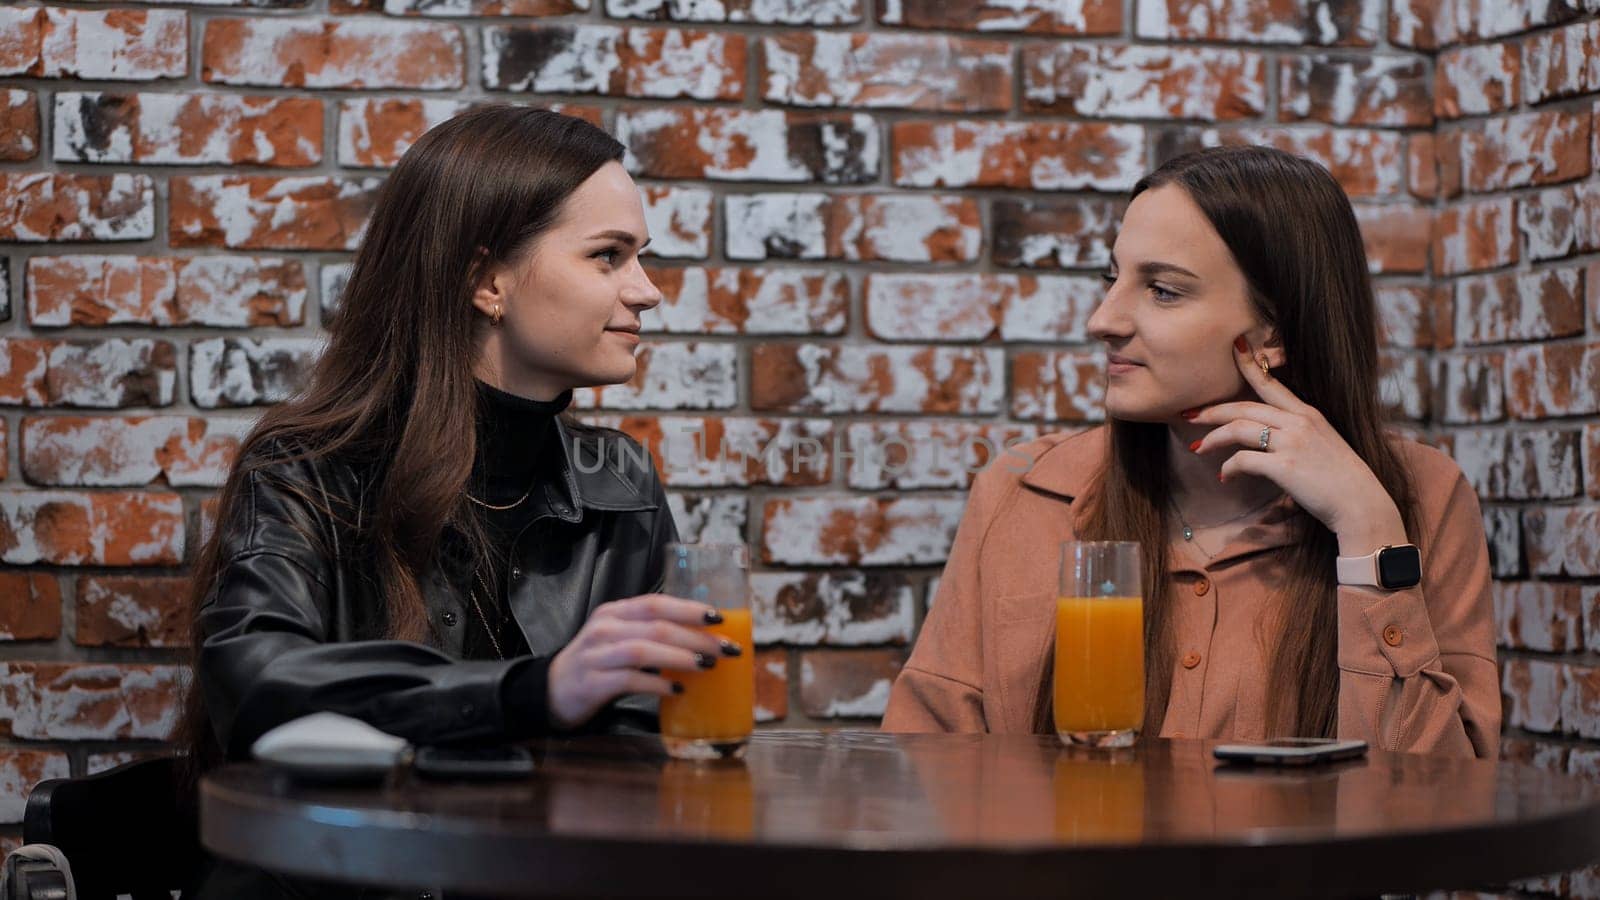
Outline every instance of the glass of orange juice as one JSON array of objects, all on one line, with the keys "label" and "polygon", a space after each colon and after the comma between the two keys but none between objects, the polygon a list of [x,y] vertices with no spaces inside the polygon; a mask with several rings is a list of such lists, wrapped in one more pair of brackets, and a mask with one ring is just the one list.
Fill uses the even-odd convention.
[{"label": "glass of orange juice", "polygon": [[1065,744],[1098,747],[1128,747],[1134,743],[1144,716],[1144,646],[1139,544],[1132,542],[1074,542],[1063,543],[1057,604],[1053,694],[1054,719],[1058,736]]},{"label": "glass of orange juice", "polygon": [[661,736],[669,756],[683,759],[721,759],[741,757],[754,724],[754,645],[749,597],[748,552],[743,544],[675,544],[668,544],[662,593],[711,605],[721,613],[722,622],[703,627],[714,635],[738,644],[745,651],[737,657],[720,657],[711,669],[672,673],[672,678],[685,686],[682,693],[663,697],[660,708]]}]

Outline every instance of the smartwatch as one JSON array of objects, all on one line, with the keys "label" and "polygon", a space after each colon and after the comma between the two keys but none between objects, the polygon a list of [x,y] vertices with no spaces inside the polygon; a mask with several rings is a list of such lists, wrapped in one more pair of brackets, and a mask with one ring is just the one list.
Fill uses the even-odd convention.
[{"label": "smartwatch", "polygon": [[1417,547],[1411,544],[1384,546],[1371,555],[1353,557],[1338,557],[1336,562],[1337,582],[1342,585],[1378,587],[1387,590],[1397,590],[1416,586],[1421,580],[1420,554]]}]

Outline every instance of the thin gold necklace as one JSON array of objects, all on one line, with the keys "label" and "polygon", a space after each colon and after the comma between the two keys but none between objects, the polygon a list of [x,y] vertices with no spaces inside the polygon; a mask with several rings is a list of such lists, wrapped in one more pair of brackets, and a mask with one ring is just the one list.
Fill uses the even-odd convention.
[{"label": "thin gold necklace", "polygon": [[522,504],[531,495],[532,487],[531,482],[528,490],[518,499],[510,504],[502,505],[494,505],[478,499],[472,496],[469,492],[465,492],[466,498],[471,502],[483,508],[495,511],[504,511],[512,509]]},{"label": "thin gold necklace", "polygon": [[[491,624],[478,601],[476,588],[469,588],[469,596],[474,608],[483,624],[486,633],[498,659],[505,659],[505,655],[494,633],[494,628]],[[474,573],[479,583],[483,588],[486,596],[492,596],[490,589],[480,570]]]}]

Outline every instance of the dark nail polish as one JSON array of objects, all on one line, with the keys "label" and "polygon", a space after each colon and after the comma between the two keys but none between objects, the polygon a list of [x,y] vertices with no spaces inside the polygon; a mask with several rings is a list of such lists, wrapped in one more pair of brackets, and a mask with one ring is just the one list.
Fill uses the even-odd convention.
[{"label": "dark nail polish", "polygon": [[725,656],[732,657],[738,657],[742,655],[742,649],[738,644],[724,639],[721,643],[721,651]]},{"label": "dark nail polish", "polygon": [[709,669],[714,667],[717,661],[715,657],[706,654],[695,652],[695,661],[698,667],[704,669]]},{"label": "dark nail polish", "polygon": [[661,675],[661,669],[654,667],[643,667],[639,670],[645,674],[654,675]]},{"label": "dark nail polish", "polygon": [[714,609],[709,609],[704,614],[704,621],[708,624],[720,624],[724,621],[721,613]]},{"label": "dark nail polish", "polygon": [[1234,344],[1235,349],[1239,352],[1244,353],[1249,351],[1249,346],[1243,334],[1235,339]]},{"label": "dark nail polish", "polygon": [[1199,407],[1182,411],[1180,415],[1186,420],[1191,420],[1191,421],[1197,417],[1199,412]]},{"label": "dark nail polish", "polygon": [[683,683],[674,681],[671,685],[671,690],[673,694],[682,694],[685,689]]},{"label": "dark nail polish", "polygon": [[1192,452],[1198,452],[1201,446],[1202,442],[1201,440],[1196,440],[1189,444],[1188,449]]}]

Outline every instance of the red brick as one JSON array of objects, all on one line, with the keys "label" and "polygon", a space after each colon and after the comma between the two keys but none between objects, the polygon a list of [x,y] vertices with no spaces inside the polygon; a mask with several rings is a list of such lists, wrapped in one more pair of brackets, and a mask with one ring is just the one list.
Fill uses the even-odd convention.
[{"label": "red brick", "polygon": [[1046,422],[1096,422],[1104,419],[1104,354],[1093,350],[1021,351],[1013,355],[1011,363],[1011,415],[1017,419]]},{"label": "red brick", "polygon": [[160,751],[138,751],[125,750],[102,753],[90,753],[86,755],[86,760],[84,774],[89,775],[109,770],[128,763],[159,756],[166,755]]},{"label": "red brick", "polygon": [[0,241],[32,242],[145,240],[154,236],[154,184],[150,176],[123,174],[107,176],[93,176],[37,172],[0,172]]},{"label": "red brick", "polygon": [[1532,507],[1523,510],[1522,527],[1530,572],[1539,576],[1560,576],[1591,577],[1600,575],[1600,542],[1593,537],[1600,532],[1600,505],[1589,504],[1580,506]]},{"label": "red brick", "polygon": [[767,501],[765,509],[761,543],[763,561],[776,565],[928,565],[942,562],[947,555],[965,500],[960,495],[920,495],[891,498],[813,495]]},{"label": "red brick", "polygon": [[354,250],[371,211],[382,179],[312,176],[286,178],[229,174],[171,178],[169,240],[173,247],[226,247],[236,249]]},{"label": "red brick", "polygon": [[66,740],[167,740],[179,714],[188,667],[177,665],[134,665],[13,662],[0,664],[0,735],[23,739]]},{"label": "red brick", "polygon": [[708,495],[690,496],[674,491],[667,494],[669,509],[678,528],[680,540],[687,543],[746,543],[749,500],[743,495]]},{"label": "red brick", "polygon": [[323,137],[323,108],[320,100],[298,97],[260,97],[196,93],[143,93],[59,92],[54,97],[54,159],[63,162],[157,164],[161,165],[246,164],[286,167],[312,166],[321,161]]},{"label": "red brick", "polygon": [[1579,432],[1575,430],[1510,430],[1465,431],[1456,433],[1453,456],[1480,498],[1484,500],[1502,500],[1564,499],[1577,496],[1580,489],[1580,459]]},{"label": "red brick", "polygon": [[1096,278],[999,274],[874,273],[865,281],[865,311],[867,328],[875,339],[893,341],[985,341],[997,333],[1006,341],[1086,341],[1086,320],[1103,297],[1104,287]]},{"label": "red brick", "polygon": [[1012,101],[1011,45],[1006,42],[963,38],[879,33],[812,32],[788,34],[762,39],[761,92],[765,101],[796,106],[838,106],[868,108],[896,108],[949,112],[1007,111]]},{"label": "red brick", "polygon": [[1521,578],[1526,572],[1523,564],[1521,519],[1517,508],[1484,506],[1482,519],[1488,545],[1491,574],[1496,578]]},{"label": "red brick", "polygon": [[1257,117],[1266,109],[1265,62],[1259,53],[1223,49],[1141,46],[1093,46],[1050,43],[1022,46],[1023,104],[1029,112],[1057,112],[1092,117],[1222,120]]},{"label": "red brick", "polygon": [[170,342],[144,339],[113,339],[102,341],[62,341],[31,338],[0,338],[0,404],[40,407],[69,406],[101,408],[136,406],[164,406],[172,404],[176,375],[176,350]]},{"label": "red brick", "polygon": [[955,421],[923,420],[907,422],[894,421],[853,423],[847,428],[848,445],[853,458],[840,460],[846,467],[846,482],[852,489],[870,491],[930,488],[967,489],[978,471],[1001,460],[1010,446],[1038,437],[1039,428],[1029,425],[998,425]]},{"label": "red brick", "polygon": [[311,368],[323,347],[322,338],[278,338],[254,339],[229,337],[194,342],[190,349],[190,389],[194,404],[204,408],[274,404],[287,399],[304,387]]},{"label": "red brick", "polygon": [[1373,46],[1379,37],[1381,5],[1377,0],[1357,0],[1351,3],[1323,4],[1281,0],[1243,4],[1219,3],[1214,0],[1147,0],[1138,5],[1137,37],[1151,40],[1180,40],[1302,45]]},{"label": "red brick", "polygon": [[0,91],[0,161],[17,161],[33,159],[37,154],[40,142],[40,119],[37,98],[33,91],[5,89]]},{"label": "red brick", "polygon": [[714,22],[801,25],[827,25],[854,24],[863,20],[863,0],[786,0],[780,4],[757,0],[720,0],[714,3],[706,3],[695,0],[606,0],[605,9],[607,17],[698,22]]},{"label": "red brick", "polygon": [[[344,100],[339,103],[338,154],[339,165],[347,167],[385,168],[395,166],[403,154],[423,133],[451,118],[474,107],[474,102],[455,99],[384,97]],[[602,126],[602,112],[595,107],[566,104],[547,104],[544,108],[588,121],[597,126]]]},{"label": "red brick", "polygon": [[1505,700],[1504,720],[1507,726],[1543,733],[1555,733],[1561,730],[1561,698],[1565,683],[1565,667],[1549,661],[1513,657],[1502,661],[1502,693]]},{"label": "red brick", "polygon": [[1456,0],[1391,0],[1389,19],[1389,40],[1397,46],[1428,50],[1440,48],[1456,39],[1453,12]]},{"label": "red brick", "polygon": [[1402,419],[1418,422],[1427,419],[1432,402],[1432,385],[1426,358],[1422,354],[1385,350],[1380,352],[1379,373],[1380,403],[1386,419],[1397,420]]},{"label": "red brick", "polygon": [[[1582,608],[1586,610],[1584,630],[1587,650],[1592,653],[1600,652],[1600,585],[1583,586],[1581,601]],[[1600,767],[1600,748],[1597,748],[1594,752],[1594,762]],[[1595,773],[1600,775],[1600,769]]]},{"label": "red brick", "polygon": [[1313,161],[1328,169],[1350,197],[1364,197],[1396,194],[1401,191],[1405,164],[1403,136],[1392,132],[1350,129],[1336,129],[1319,126],[1269,126],[1253,127],[1192,129],[1169,136],[1161,150],[1162,158],[1205,147],[1257,145],[1269,146]]},{"label": "red brick", "polygon": [[1422,273],[1427,270],[1430,250],[1429,237],[1435,215],[1428,209],[1407,204],[1376,205],[1355,205],[1354,210],[1361,232],[1369,269],[1373,274]]},{"label": "red brick", "polygon": [[303,268],[298,261],[278,258],[208,257],[172,258],[85,255],[29,258],[27,272],[27,298],[29,322],[36,327],[97,326],[130,324],[237,327],[303,324],[307,290]]},{"label": "red brick", "polygon": [[1438,151],[1435,135],[1425,132],[1411,135],[1407,138],[1407,179],[1409,192],[1417,198],[1430,200],[1440,196],[1440,175],[1437,157]]},{"label": "red brick", "polygon": [[1497,268],[1517,262],[1519,254],[1516,233],[1515,201],[1511,197],[1451,205],[1439,211],[1433,221],[1433,257],[1437,272],[1450,275]]},{"label": "red brick", "polygon": [[1106,266],[1110,261],[1110,251],[1126,205],[1120,201],[1082,198],[997,198],[991,209],[992,245],[991,255],[995,265],[1034,268],[1090,268]]},{"label": "red brick", "polygon": [[80,646],[179,647],[189,644],[187,596],[191,581],[184,577],[136,577],[82,576],[77,579],[76,632],[73,639]]},{"label": "red brick", "polygon": [[803,712],[813,719],[856,718],[879,719],[885,711],[890,689],[907,656],[903,649],[854,649],[850,650],[815,650],[802,653],[800,665],[800,705]]},{"label": "red brick", "polygon": [[428,90],[459,89],[465,85],[466,48],[461,31],[454,25],[376,20],[219,18],[205,22],[201,76],[208,83],[325,89],[363,89],[386,88]]},{"label": "red brick", "polygon": [[819,573],[781,572],[752,574],[752,604],[755,620],[755,640],[759,644],[858,646],[880,644],[908,644],[913,637],[915,596],[909,581],[903,574],[845,571]]},{"label": "red brick", "polygon": [[[836,440],[832,423],[825,419],[769,419],[736,417],[632,416],[628,417],[588,416],[587,421],[626,433],[649,451],[664,483],[674,488],[745,487],[756,485],[815,486],[832,483],[832,451]],[[608,447],[608,452],[616,454],[622,451]]]},{"label": "red brick", "polygon": [[0,561],[15,565],[103,565],[120,566],[177,565],[182,559],[184,543],[184,520],[182,499],[173,493],[116,492],[76,493],[61,491],[8,490],[0,490]]},{"label": "red brick", "polygon": [[700,188],[652,185],[640,189],[647,226],[653,242],[644,251],[645,255],[663,258],[681,258],[704,259],[709,255],[712,235],[712,192]]},{"label": "red brick", "polygon": [[9,38],[0,44],[0,77],[78,78],[83,80],[138,81],[185,77],[188,68],[187,17],[184,12],[169,10],[138,11],[122,9],[93,10],[31,7],[0,9],[0,32]]},{"label": "red brick", "polygon": [[1505,416],[1503,371],[1505,359],[1504,352],[1442,353],[1435,357],[1435,418],[1445,424],[1469,424],[1499,421]]},{"label": "red brick", "polygon": [[904,194],[866,195],[832,195],[817,193],[740,194],[726,198],[727,257],[740,260],[783,259],[832,259],[919,262],[974,261],[981,250],[980,211],[975,199],[964,197]]},{"label": "red brick", "polygon": [[27,797],[32,788],[42,781],[70,777],[69,758],[65,753],[53,751],[14,749],[0,750],[0,823],[15,824],[23,821]]},{"label": "red brick", "polygon": [[1562,653],[1581,650],[1582,616],[1579,587],[1573,584],[1537,582],[1494,582],[1493,593],[1499,644],[1504,647]]},{"label": "red brick", "polygon": [[877,20],[880,24],[914,28],[977,31],[986,33],[1007,32],[1060,35],[1117,35],[1123,31],[1123,5],[1115,0],[1090,0],[1064,5],[1053,0],[915,0],[876,0]]},{"label": "red brick", "polygon": [[1577,344],[1567,343],[1514,347],[1507,351],[1506,366],[1508,411],[1519,419],[1536,419],[1560,416],[1593,415],[1600,412],[1600,343]]},{"label": "red brick", "polygon": [[743,98],[748,42],[743,34],[686,29],[627,28],[603,25],[518,26],[488,26],[483,29],[483,83],[490,90],[577,94],[598,94],[656,98],[690,98],[700,100],[737,100]]},{"label": "red brick", "polygon": [[750,405],[755,410],[829,414],[870,412],[980,415],[999,413],[1003,392],[1003,353],[994,349],[940,347],[839,345],[768,343],[753,347]]},{"label": "red brick", "polygon": [[1435,141],[1439,183],[1439,195],[1444,198],[1452,199],[1461,195],[1463,188],[1462,161],[1464,133],[1461,129],[1436,134]]},{"label": "red brick", "polygon": [[1452,48],[1440,53],[1435,68],[1433,107],[1436,117],[1451,119],[1467,115],[1482,115],[1502,112],[1517,106],[1521,93],[1520,78],[1521,66],[1518,45],[1512,42]]},{"label": "red brick", "polygon": [[705,334],[843,334],[849,321],[851,289],[848,276],[843,272],[798,268],[685,267],[648,269],[648,275],[665,297],[660,305],[640,316],[646,332]]},{"label": "red brick", "polygon": [[1464,345],[1547,339],[1582,334],[1584,329],[1583,271],[1573,268],[1525,273],[1510,273],[1461,279],[1456,282],[1454,333]]},{"label": "red brick", "polygon": [[1343,125],[1393,126],[1424,126],[1433,124],[1432,84],[1425,59],[1413,56],[1359,56],[1328,54],[1287,58],[1281,62],[1280,95],[1280,118],[1286,121],[1313,120]]},{"label": "red brick", "polygon": [[1434,318],[1442,289],[1429,287],[1375,284],[1375,300],[1379,314],[1380,344],[1389,347],[1420,349],[1429,349],[1435,346]]},{"label": "red brick", "polygon": [[1572,254],[1600,249],[1600,182],[1587,182],[1540,192],[1520,198],[1518,227],[1526,237],[1529,256],[1535,260],[1560,258]]},{"label": "red brick", "polygon": [[503,16],[532,17],[555,16],[584,11],[590,8],[589,0],[450,0],[443,2],[436,0],[330,0],[330,12],[341,14],[364,12],[381,12],[389,15],[458,17]]},{"label": "red brick", "polygon": [[1600,91],[1600,20],[1592,20],[1530,37],[1523,42],[1524,78],[1523,96],[1527,103],[1534,104],[1573,95]]},{"label": "red brick", "polygon": [[208,419],[177,416],[143,417],[104,417],[56,416],[23,418],[21,432],[21,459],[24,476],[33,484],[68,487],[169,485],[219,487],[224,480],[244,435],[255,422],[247,418]]},{"label": "red brick", "polygon": [[652,178],[852,184],[877,182],[881,153],[877,125],[868,115],[786,113],[781,111],[714,108],[631,109],[618,114],[614,134],[628,149],[626,165],[633,174]]},{"label": "red brick", "polygon": [[1462,133],[1463,177],[1467,190],[1483,192],[1554,183],[1584,177],[1590,173],[1591,116],[1586,110],[1577,113],[1559,112],[1530,113],[1485,121],[1475,128]]},{"label": "red brick", "polygon": [[59,636],[61,629],[62,597],[57,579],[53,574],[12,572],[0,574],[0,641],[52,640]]},{"label": "red brick", "polygon": [[[1582,452],[1584,473],[1583,480],[1590,497],[1600,498],[1600,425],[1591,424],[1585,426]],[[1599,632],[1596,639],[1600,639]]]},{"label": "red brick", "polygon": [[1145,170],[1145,135],[1141,126],[1091,123],[962,122],[908,121],[892,125],[892,168],[894,184],[910,187],[1011,187],[1044,190],[1072,190],[1125,191],[1131,189]]},{"label": "red brick", "polygon": [[[4,419],[0,419],[0,482],[8,476],[8,460],[9,456],[8,445],[8,425]],[[9,357],[0,357],[9,364]],[[5,274],[0,271],[0,275]]]},{"label": "red brick", "polygon": [[1600,667],[1571,664],[1566,667],[1565,685],[1561,700],[1562,710],[1561,714],[1563,727],[1567,733],[1586,738],[1600,738]]},{"label": "red brick", "polygon": [[756,684],[755,719],[758,723],[780,721],[787,718],[789,709],[788,651],[781,648],[756,651],[754,659]]},{"label": "red brick", "polygon": [[579,408],[634,409],[730,409],[738,403],[739,346],[729,343],[663,343],[644,344],[636,353],[638,369],[634,378],[626,384],[584,389],[577,391],[574,402]]}]

